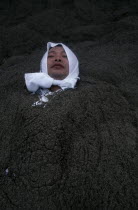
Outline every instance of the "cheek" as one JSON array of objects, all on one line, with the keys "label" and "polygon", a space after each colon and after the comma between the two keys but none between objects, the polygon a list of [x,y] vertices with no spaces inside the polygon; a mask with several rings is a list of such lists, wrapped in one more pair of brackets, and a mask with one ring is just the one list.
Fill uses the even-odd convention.
[{"label": "cheek", "polygon": [[51,62],[48,58],[47,63],[47,72],[50,73],[51,69],[50,71]]},{"label": "cheek", "polygon": [[50,65],[50,61],[51,60],[47,59],[47,65]]},{"label": "cheek", "polygon": [[69,73],[69,64],[68,60],[66,64],[67,68],[67,69]]},{"label": "cheek", "polygon": [[65,60],[65,63],[66,67],[70,68],[69,67],[69,61],[67,60]]},{"label": "cheek", "polygon": [[52,64],[52,59],[48,59],[47,62],[47,67],[50,67]]}]

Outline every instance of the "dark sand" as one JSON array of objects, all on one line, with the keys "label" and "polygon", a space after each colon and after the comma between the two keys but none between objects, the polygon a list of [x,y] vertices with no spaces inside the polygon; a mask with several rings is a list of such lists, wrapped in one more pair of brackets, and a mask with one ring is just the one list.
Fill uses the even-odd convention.
[{"label": "dark sand", "polygon": [[[88,7],[86,16],[85,10],[71,10],[72,14],[81,14],[82,20],[73,16],[66,15],[65,24],[57,32],[58,28],[48,31],[50,24],[46,18],[42,21],[44,17],[51,18],[56,9],[48,9],[34,12],[31,17],[26,13],[24,19],[16,18],[11,17],[10,20],[3,15],[3,20],[5,17],[5,26],[1,17],[1,28],[3,32],[0,41],[1,64],[0,69],[0,186],[0,210],[19,209],[44,209],[48,210],[61,209],[110,209],[136,209],[136,140],[137,118],[136,116],[138,103],[137,98],[137,77],[136,73],[137,67],[137,16],[128,5],[115,10],[113,15],[111,9],[106,13],[98,9],[90,20]],[[31,107],[33,103],[39,99],[36,95],[31,95],[26,89],[24,81],[24,73],[29,72],[35,72],[39,71],[39,64],[42,56],[46,49],[45,45],[47,41],[61,41],[68,45],[77,55],[80,61],[80,80],[76,89],[72,89],[64,91],[50,98],[45,108],[42,106]],[[59,24],[62,23],[66,7],[65,8],[56,10],[56,20]],[[74,28],[71,30],[72,23]]]}]

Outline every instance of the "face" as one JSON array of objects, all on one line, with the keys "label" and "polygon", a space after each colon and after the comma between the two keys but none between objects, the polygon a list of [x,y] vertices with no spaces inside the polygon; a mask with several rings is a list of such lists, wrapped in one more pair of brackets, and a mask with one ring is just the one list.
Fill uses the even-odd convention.
[{"label": "face", "polygon": [[62,80],[66,78],[68,76],[69,72],[69,62],[65,51],[63,47],[61,46],[58,46],[51,48],[48,53],[47,63],[48,71],[48,75],[53,78],[57,80]]}]

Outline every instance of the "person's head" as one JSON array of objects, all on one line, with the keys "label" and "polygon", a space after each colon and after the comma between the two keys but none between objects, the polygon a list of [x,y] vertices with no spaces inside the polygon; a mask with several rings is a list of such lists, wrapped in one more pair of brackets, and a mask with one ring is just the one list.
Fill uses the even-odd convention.
[{"label": "person's head", "polygon": [[40,70],[40,72],[46,73],[49,76],[55,80],[60,80],[63,82],[66,80],[70,81],[72,83],[71,81],[75,81],[74,82],[78,80],[79,70],[79,64],[78,60],[76,56],[67,46],[62,43],[56,43],[48,42],[47,45],[47,50],[43,57],[41,61]]},{"label": "person's head", "polygon": [[54,79],[58,80],[62,80],[66,78],[69,74],[69,63],[67,55],[63,47],[61,46],[63,45],[57,45],[57,46],[50,48],[48,53],[47,60],[47,65],[48,75]]},{"label": "person's head", "polygon": [[56,43],[48,42],[47,45],[47,50],[44,55],[41,61],[40,68],[40,73],[29,73],[25,74],[25,81],[27,88],[30,92],[35,92],[40,88],[44,88],[52,90],[50,91],[55,91],[59,89],[63,90],[69,88],[74,88],[79,78],[79,64],[78,60],[76,56],[67,46],[62,43]]}]

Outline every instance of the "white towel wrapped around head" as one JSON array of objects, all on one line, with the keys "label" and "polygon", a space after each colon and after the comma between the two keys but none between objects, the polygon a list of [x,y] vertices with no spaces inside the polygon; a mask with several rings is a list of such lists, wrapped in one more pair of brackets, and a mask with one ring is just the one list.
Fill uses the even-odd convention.
[{"label": "white towel wrapped around head", "polygon": [[[25,76],[25,81],[27,89],[31,92],[35,92],[40,88],[49,88],[53,85],[57,85],[63,89],[70,88],[74,88],[78,79],[79,79],[79,63],[77,58],[73,52],[65,45],[61,43],[56,43],[48,42],[47,45],[47,50],[43,57],[41,61],[40,68],[40,72],[36,73],[26,73]],[[50,48],[53,47],[58,46],[56,45],[61,45],[64,49],[68,58],[69,64],[69,73],[67,77],[65,79],[61,80],[56,80],[51,77],[48,75],[47,62],[48,53]]]}]

